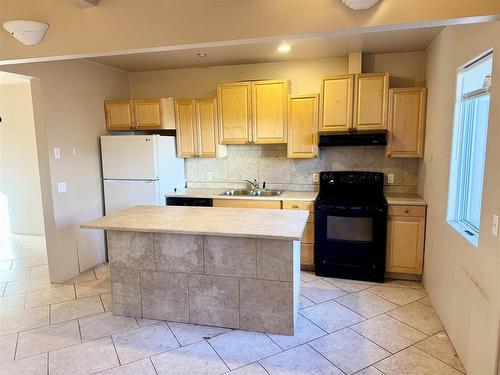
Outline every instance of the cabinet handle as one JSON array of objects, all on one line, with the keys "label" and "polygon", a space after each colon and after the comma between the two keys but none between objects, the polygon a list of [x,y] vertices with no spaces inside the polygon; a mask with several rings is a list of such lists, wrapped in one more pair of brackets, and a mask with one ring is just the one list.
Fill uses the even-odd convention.
[{"label": "cabinet handle", "polygon": [[407,214],[410,212],[409,209],[405,209],[404,213],[405,212]]},{"label": "cabinet handle", "polygon": [[299,205],[292,205],[292,208],[297,209],[299,209]]}]

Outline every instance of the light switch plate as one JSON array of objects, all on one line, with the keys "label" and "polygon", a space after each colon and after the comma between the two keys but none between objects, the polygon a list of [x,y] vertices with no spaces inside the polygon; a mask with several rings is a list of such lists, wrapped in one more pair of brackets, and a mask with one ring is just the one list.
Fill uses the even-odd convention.
[{"label": "light switch plate", "polygon": [[391,174],[387,174],[387,183],[389,184],[393,184],[394,182],[394,174],[390,173]]},{"label": "light switch plate", "polygon": [[492,227],[492,232],[493,236],[497,237],[498,235],[499,220],[499,216],[495,214],[494,216],[493,214]]},{"label": "light switch plate", "polygon": [[313,173],[312,178],[313,179],[313,183],[318,183],[319,181],[319,173]]},{"label": "light switch plate", "polygon": [[58,193],[65,193],[67,191],[67,187],[65,182],[58,182],[57,185]]},{"label": "light switch plate", "polygon": [[56,148],[58,147],[54,148],[54,157],[55,159],[59,159],[61,158],[60,149],[61,148]]}]

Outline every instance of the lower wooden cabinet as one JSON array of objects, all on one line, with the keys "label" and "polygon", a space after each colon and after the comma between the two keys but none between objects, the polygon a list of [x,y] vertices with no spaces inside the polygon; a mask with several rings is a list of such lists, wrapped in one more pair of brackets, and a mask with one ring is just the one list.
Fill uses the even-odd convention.
[{"label": "lower wooden cabinet", "polygon": [[275,209],[281,209],[281,201],[276,200],[238,199],[213,199],[213,207],[224,207],[247,208],[252,208]]},{"label": "lower wooden cabinet", "polygon": [[304,231],[303,235],[301,239],[301,269],[306,270],[314,270],[314,202],[300,201],[283,201],[283,209],[300,210],[306,210],[310,212],[309,218]]},{"label": "lower wooden cabinet", "polygon": [[407,206],[395,205],[389,207],[389,211],[387,239],[386,272],[393,273],[417,275],[422,275],[423,269],[424,248],[425,226],[425,220],[426,206]]}]

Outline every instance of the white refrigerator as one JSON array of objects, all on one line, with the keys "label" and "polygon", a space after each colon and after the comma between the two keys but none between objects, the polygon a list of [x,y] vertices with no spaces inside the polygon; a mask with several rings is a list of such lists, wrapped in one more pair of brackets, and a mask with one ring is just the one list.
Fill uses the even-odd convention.
[{"label": "white refrigerator", "polygon": [[165,193],[184,188],[185,184],[184,159],[176,158],[175,137],[155,135],[110,135],[101,137],[101,148],[105,209],[105,214],[108,215],[119,210],[139,205],[165,205]]}]

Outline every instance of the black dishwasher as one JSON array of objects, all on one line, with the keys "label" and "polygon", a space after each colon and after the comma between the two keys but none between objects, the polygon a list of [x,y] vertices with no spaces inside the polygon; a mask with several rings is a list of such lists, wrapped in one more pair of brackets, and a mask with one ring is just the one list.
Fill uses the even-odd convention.
[{"label": "black dishwasher", "polygon": [[213,205],[213,200],[210,198],[205,198],[185,197],[167,197],[166,200],[166,205],[179,206],[197,206],[212,207]]}]

